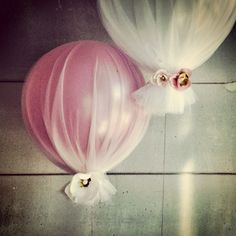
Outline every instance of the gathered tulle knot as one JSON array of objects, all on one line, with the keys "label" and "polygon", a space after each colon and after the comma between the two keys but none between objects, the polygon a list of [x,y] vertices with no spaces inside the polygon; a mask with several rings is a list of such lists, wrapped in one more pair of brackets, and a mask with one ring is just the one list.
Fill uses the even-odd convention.
[{"label": "gathered tulle knot", "polygon": [[106,174],[101,172],[91,172],[87,173],[78,173],[73,176],[71,182],[66,186],[65,191],[67,195],[74,203],[91,205],[95,204],[99,202],[104,202],[110,199],[112,195],[116,193],[116,189],[114,187],[110,182]]},{"label": "gathered tulle knot", "polygon": [[191,71],[188,69],[180,69],[177,73],[170,75],[167,71],[160,69],[162,70],[159,70],[152,75],[150,79],[147,83],[149,83],[153,85],[157,85],[163,87],[167,86],[167,84],[170,84],[174,89],[179,90],[184,90],[191,86],[191,80],[190,82]]},{"label": "gathered tulle knot", "polygon": [[187,69],[180,69],[177,73],[171,74],[164,70],[158,70],[149,80],[146,85],[139,89],[135,91],[132,95],[138,105],[139,105],[146,111],[150,114],[163,115],[168,113],[173,114],[181,114],[190,106],[195,103],[196,97],[191,87],[191,80],[190,82],[191,71]]}]

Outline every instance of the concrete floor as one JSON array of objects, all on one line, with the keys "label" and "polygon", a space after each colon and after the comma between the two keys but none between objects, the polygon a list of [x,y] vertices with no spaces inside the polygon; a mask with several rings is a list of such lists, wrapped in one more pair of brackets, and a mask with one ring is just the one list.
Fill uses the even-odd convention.
[{"label": "concrete floor", "polygon": [[52,235],[107,236],[171,235],[187,235],[232,236],[236,234],[236,118],[236,92],[229,92],[224,87],[224,83],[236,80],[236,27],[213,56],[202,66],[195,71],[193,77],[193,87],[199,98],[198,102],[192,107],[192,111],[181,116],[171,115],[164,117],[154,117],[151,121],[148,131],[141,143],[125,162],[113,169],[109,176],[118,191],[111,202],[91,207],[74,206],[62,193],[62,189],[71,178],[48,161],[32,143],[26,132],[21,119],[20,103],[21,91],[25,76],[31,65],[43,54],[55,47],[66,42],[81,39],[92,39],[111,42],[98,18],[95,1],[70,0],[72,1],[35,1],[31,0],[21,1],[13,0],[3,4],[0,16],[1,44],[0,63],[0,194],[0,235]]}]

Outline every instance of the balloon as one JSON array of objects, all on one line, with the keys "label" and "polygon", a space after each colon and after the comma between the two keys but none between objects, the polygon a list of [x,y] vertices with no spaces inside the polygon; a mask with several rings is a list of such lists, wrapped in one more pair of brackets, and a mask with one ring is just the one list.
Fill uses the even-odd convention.
[{"label": "balloon", "polygon": [[[108,32],[116,44],[135,60],[143,71],[148,84],[133,94],[137,102],[144,106],[150,113],[161,115],[168,113],[182,113],[195,102],[196,98],[191,86],[190,78],[192,70],[198,67],[206,61],[216,50],[224,40],[229,33],[234,24],[236,17],[236,0],[148,0],[144,1],[122,0],[99,0],[99,6],[103,23]],[[162,78],[164,72],[165,82],[163,87]]]},{"label": "balloon", "polygon": [[33,67],[28,76],[22,95],[22,110],[26,126],[35,140],[47,155],[48,159],[61,168],[75,174],[70,184],[66,187],[65,192],[74,202],[82,204],[92,204],[109,199],[116,190],[109,181],[105,173],[113,168],[127,157],[140,141],[144,134],[148,125],[149,117],[133,100],[130,94],[145,84],[141,74],[128,57],[119,50],[109,45],[93,41],[79,41],[66,44],[54,49],[42,57]]}]

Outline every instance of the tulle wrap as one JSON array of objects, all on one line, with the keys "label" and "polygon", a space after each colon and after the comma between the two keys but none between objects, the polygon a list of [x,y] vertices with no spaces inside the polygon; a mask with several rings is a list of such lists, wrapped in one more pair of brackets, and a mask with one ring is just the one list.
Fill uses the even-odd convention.
[{"label": "tulle wrap", "polygon": [[79,41],[63,45],[49,52],[38,61],[29,73],[23,92],[22,101],[22,107],[25,123],[33,138],[45,152],[49,160],[64,170],[75,174],[71,181],[64,191],[72,201],[79,204],[94,204],[100,201],[107,201],[116,191],[105,173],[113,168],[127,157],[140,141],[146,130],[150,118],[134,101],[131,94],[144,85],[144,80],[141,74],[134,64],[119,50],[106,44],[93,41]]},{"label": "tulle wrap", "polygon": [[[141,1],[129,0],[99,0],[99,7],[103,23],[108,32],[116,44],[137,62],[144,74],[147,84],[142,88],[134,93],[136,100],[151,113],[162,115],[166,113],[183,113],[185,109],[190,107],[196,101],[196,97],[189,83],[189,85],[177,90],[169,83],[165,86],[160,83],[155,84],[151,83],[152,77],[161,70],[163,70],[174,76],[178,75],[182,68],[187,68],[190,72],[205,62],[217,49],[229,33],[236,19],[236,0],[150,0]],[[188,81],[192,80],[189,76]]]},{"label": "tulle wrap", "polygon": [[[65,192],[70,199],[74,202],[78,204],[82,204],[84,203],[90,205],[91,205],[98,202],[104,202],[110,199],[110,197],[116,193],[116,189],[114,187],[110,182],[107,176],[104,174],[100,172],[95,172],[93,173],[85,173],[87,174],[79,173],[74,175],[72,179],[71,183],[66,186]],[[82,181],[85,181],[83,180],[87,180],[88,184],[88,186],[83,186]],[[89,182],[93,181],[91,184]]]},{"label": "tulle wrap", "polygon": [[[168,74],[168,72],[161,70],[157,71],[146,84],[146,85],[142,87],[133,93],[133,96],[137,103],[150,114],[154,114],[156,115],[163,116],[167,113],[182,114],[186,108],[190,108],[191,105],[195,102],[196,98],[192,88],[188,88],[191,86],[191,82],[189,78],[192,72],[187,69],[182,69],[178,72],[173,75]],[[188,76],[185,78],[181,78],[182,73]]]}]

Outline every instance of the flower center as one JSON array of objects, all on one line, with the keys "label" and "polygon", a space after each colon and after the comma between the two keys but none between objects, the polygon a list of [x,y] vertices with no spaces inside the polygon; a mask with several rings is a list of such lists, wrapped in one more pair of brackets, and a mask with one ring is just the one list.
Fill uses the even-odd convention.
[{"label": "flower center", "polygon": [[87,179],[80,179],[80,185],[81,189],[83,187],[88,187],[90,182],[91,182],[91,178]]},{"label": "flower center", "polygon": [[160,81],[164,82],[167,81],[167,77],[163,75],[160,76]]},{"label": "flower center", "polygon": [[185,72],[181,72],[178,79],[179,79],[179,82],[180,86],[186,86],[188,83],[189,77],[187,73]]}]

